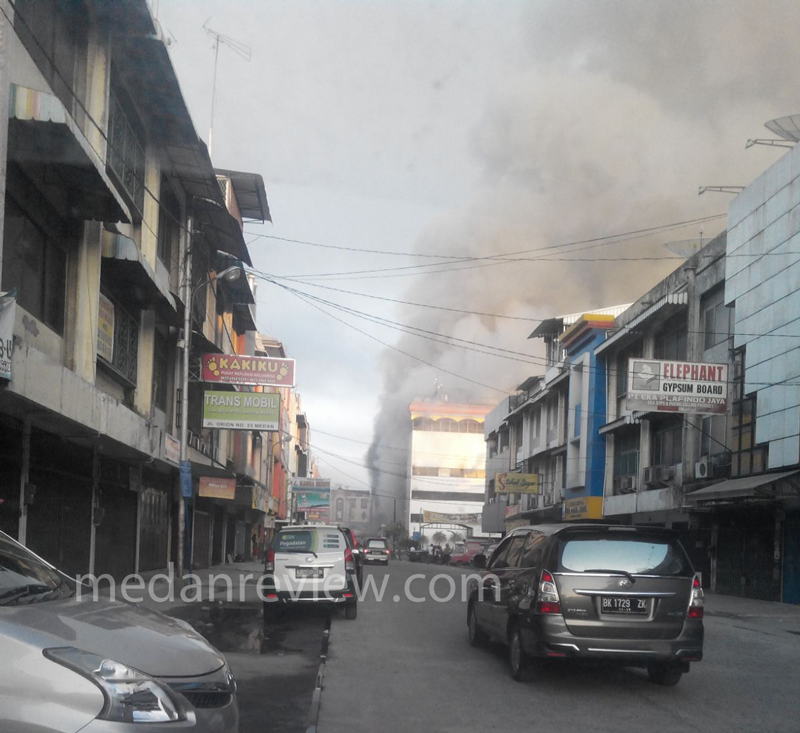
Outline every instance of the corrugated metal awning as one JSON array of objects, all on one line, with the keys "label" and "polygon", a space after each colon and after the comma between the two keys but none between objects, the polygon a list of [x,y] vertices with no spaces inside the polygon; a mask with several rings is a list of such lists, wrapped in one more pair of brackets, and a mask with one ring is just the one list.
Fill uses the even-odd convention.
[{"label": "corrugated metal awning", "polygon": [[10,86],[9,109],[9,158],[26,167],[39,168],[48,173],[43,178],[47,187],[63,189],[75,217],[87,220],[111,222],[131,222],[131,216],[127,206],[108,176],[102,159],[58,98],[48,93],[13,84]]},{"label": "corrugated metal awning", "polygon": [[665,308],[669,310],[669,316],[674,311],[688,304],[688,292],[682,291],[665,295],[629,322],[623,326],[595,349],[595,354],[598,355],[611,346],[622,341],[628,336],[639,326],[657,314],[664,315],[662,312]]},{"label": "corrugated metal awning", "polygon": [[[781,493],[781,487],[774,485],[784,480],[800,474],[800,470],[779,473],[755,475],[724,481],[695,491],[686,495],[687,501],[696,502],[759,498],[766,499],[773,499],[778,498],[782,495],[790,495],[791,491]],[[797,493],[800,487],[794,486],[794,493]]]}]

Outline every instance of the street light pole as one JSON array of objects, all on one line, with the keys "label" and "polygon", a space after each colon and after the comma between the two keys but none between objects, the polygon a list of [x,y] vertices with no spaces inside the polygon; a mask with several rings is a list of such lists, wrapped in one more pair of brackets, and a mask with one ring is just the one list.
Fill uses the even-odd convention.
[{"label": "street light pole", "polygon": [[192,225],[193,219],[188,217],[188,239],[184,267],[184,279],[182,293],[184,304],[184,318],[182,348],[181,379],[181,417],[180,440],[180,500],[178,508],[178,571],[182,578],[185,568],[190,565],[189,526],[189,518],[188,505],[193,495],[191,465],[188,459],[188,437],[189,371],[192,329],[191,324],[193,300],[197,290],[215,280],[235,281],[241,276],[243,271],[240,263],[229,267],[220,272],[210,276],[193,289],[191,282],[192,273],[191,246],[193,231]]}]

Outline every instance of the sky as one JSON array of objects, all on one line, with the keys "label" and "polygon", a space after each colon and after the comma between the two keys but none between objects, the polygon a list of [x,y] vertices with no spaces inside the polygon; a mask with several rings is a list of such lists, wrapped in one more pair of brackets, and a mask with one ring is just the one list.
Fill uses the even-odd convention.
[{"label": "sky", "polygon": [[[258,328],[282,340],[297,363],[298,382],[321,472],[348,486],[370,485],[386,496],[402,492],[401,469],[409,400],[434,396],[437,382],[451,399],[494,405],[528,375],[542,372],[540,345],[526,338],[537,322],[422,308],[377,299],[388,298],[528,320],[634,301],[680,263],[663,245],[673,239],[710,237],[724,229],[724,217],[640,236],[548,250],[548,257],[529,251],[726,213],[728,195],[697,192],[699,186],[748,184],[782,152],[761,146],[744,150],[747,138],[769,136],[762,123],[800,110],[793,73],[800,62],[800,47],[793,35],[800,19],[800,3],[772,0],[769,4],[732,0],[622,2],[611,0],[403,0],[216,0],[153,0],[199,135],[208,141],[214,61],[213,43],[203,24],[251,48],[248,62],[223,43],[219,50],[212,158],[218,167],[261,173],[265,182],[274,224],[246,226],[255,268],[270,277],[378,271],[276,282],[329,301],[310,303],[272,282],[258,282]],[[332,309],[331,303],[426,331],[423,338]],[[433,266],[431,255],[514,258]],[[329,245],[412,254],[400,256],[331,249]],[[260,237],[257,233],[327,245],[318,247]],[[377,296],[370,299],[324,288],[336,288]],[[500,359],[490,346],[515,352]]]}]

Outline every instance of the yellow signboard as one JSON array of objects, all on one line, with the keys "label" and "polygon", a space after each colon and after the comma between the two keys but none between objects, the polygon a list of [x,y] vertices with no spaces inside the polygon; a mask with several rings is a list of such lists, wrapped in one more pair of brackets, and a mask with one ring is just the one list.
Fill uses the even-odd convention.
[{"label": "yellow signboard", "polygon": [[602,518],[602,497],[594,496],[567,499],[564,503],[564,520],[567,521],[583,519],[598,519]]},{"label": "yellow signboard", "polygon": [[538,474],[506,473],[498,473],[495,477],[495,493],[500,494],[508,493],[531,494],[539,494]]}]

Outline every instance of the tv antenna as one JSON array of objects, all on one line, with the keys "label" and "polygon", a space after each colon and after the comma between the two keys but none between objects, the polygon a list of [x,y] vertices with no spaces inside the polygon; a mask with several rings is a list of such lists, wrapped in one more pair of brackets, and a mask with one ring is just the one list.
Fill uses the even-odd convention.
[{"label": "tv antenna", "polygon": [[778,136],[779,139],[749,139],[744,147],[749,148],[755,145],[768,145],[766,146],[789,148],[794,147],[794,143],[800,142],[800,115],[791,115],[785,117],[773,119],[765,123],[765,127]]},{"label": "tv antenna", "polygon": [[213,147],[213,134],[215,107],[218,60],[220,45],[226,45],[235,53],[249,63],[252,56],[252,49],[247,45],[233,38],[216,31],[208,26],[210,16],[203,25],[203,29],[208,36],[213,39],[214,57],[214,67],[212,87],[211,114],[208,147],[210,155]]},{"label": "tv antenna", "polygon": [[698,195],[702,195],[707,192],[714,192],[735,194],[736,195],[746,187],[743,186],[699,186]]}]

